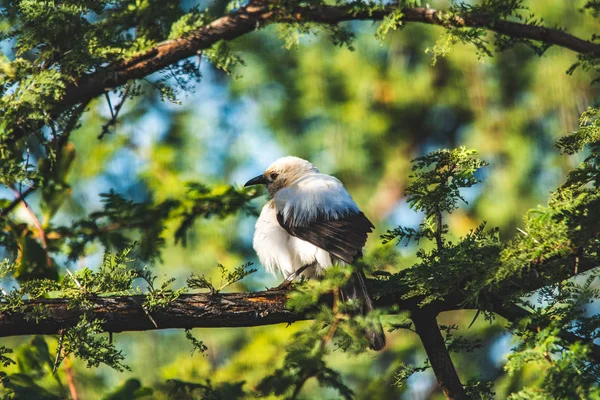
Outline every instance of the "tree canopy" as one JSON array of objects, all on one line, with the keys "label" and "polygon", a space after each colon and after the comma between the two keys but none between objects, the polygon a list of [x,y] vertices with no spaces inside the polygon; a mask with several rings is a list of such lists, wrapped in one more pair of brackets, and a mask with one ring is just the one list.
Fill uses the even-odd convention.
[{"label": "tree canopy", "polygon": [[[547,399],[600,398],[599,296],[600,218],[599,1],[570,2],[510,0],[389,2],[126,0],[0,1],[0,285],[0,397],[10,399],[117,399],[354,398]],[[299,280],[291,290],[264,290],[278,283],[261,268],[252,249],[253,225],[266,193],[240,185],[282,155],[302,156],[341,180],[377,228],[356,265],[331,268],[321,280]],[[336,290],[348,280],[353,267],[366,271],[377,309],[366,316],[356,315],[357,303],[339,301]],[[389,343],[381,353],[369,350],[363,331],[381,319]]]}]

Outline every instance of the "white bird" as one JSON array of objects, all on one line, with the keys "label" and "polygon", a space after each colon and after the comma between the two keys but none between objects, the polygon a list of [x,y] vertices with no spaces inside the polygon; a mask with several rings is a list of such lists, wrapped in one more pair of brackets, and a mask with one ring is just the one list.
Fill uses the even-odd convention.
[{"label": "white bird", "polygon": [[[288,156],[279,159],[269,166],[264,173],[248,181],[244,186],[263,184],[267,187],[270,199],[263,208],[255,226],[253,246],[263,266],[272,274],[281,273],[286,279],[282,285],[289,283],[300,273],[308,277],[318,277],[326,269],[336,263],[345,263],[352,264],[361,254],[369,233],[373,230],[374,226],[361,211],[341,182],[335,177],[321,173],[313,164],[301,158]],[[372,300],[367,290],[362,271],[355,271],[348,285],[339,289],[343,300],[357,298],[361,303],[361,310],[364,314],[373,309]],[[367,332],[371,348],[378,350],[385,346],[385,338],[381,325]]]}]

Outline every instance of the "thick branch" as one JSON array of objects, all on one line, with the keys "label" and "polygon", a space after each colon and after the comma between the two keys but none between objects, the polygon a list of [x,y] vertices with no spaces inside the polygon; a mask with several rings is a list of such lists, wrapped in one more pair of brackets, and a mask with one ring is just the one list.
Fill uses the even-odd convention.
[{"label": "thick branch", "polygon": [[469,399],[460,380],[445,344],[444,338],[442,336],[436,318],[436,314],[426,310],[419,310],[411,316],[415,326],[415,330],[422,342],[438,382],[447,399],[458,400]]},{"label": "thick branch", "polygon": [[[145,296],[129,296],[97,297],[88,299],[94,304],[91,313],[94,317],[105,321],[103,327],[107,332],[137,331],[176,328],[258,326],[280,323],[289,323],[305,318],[286,309],[287,291],[267,291],[267,292],[223,294],[219,295],[201,294],[193,294],[183,295],[162,310],[149,312],[152,318],[158,324],[157,329],[142,306]],[[60,330],[76,325],[83,311],[70,307],[70,299],[39,299],[27,302],[29,310],[41,305],[46,310],[47,316],[38,320],[25,318],[26,313],[0,313],[0,337],[35,334],[57,334]]]},{"label": "thick branch", "polygon": [[[140,55],[95,73],[83,77],[68,87],[57,111],[91,99],[102,94],[107,90],[121,86],[132,79],[139,79],[194,55],[221,40],[231,40],[273,23],[315,22],[334,25],[344,21],[357,20],[380,20],[398,8],[392,5],[375,10],[358,10],[352,6],[334,6],[300,7],[289,10],[261,1],[256,1],[222,17],[182,38],[161,43]],[[559,30],[514,22],[499,20],[483,15],[468,15],[446,18],[444,12],[427,8],[407,8],[402,10],[404,23],[415,22],[450,27],[482,27],[506,36],[532,40],[567,48],[581,54],[600,52],[600,46],[592,42],[584,40]]]},{"label": "thick branch", "polygon": [[[137,331],[177,328],[258,326],[281,323],[288,323],[311,318],[306,314],[298,314],[286,309],[287,290],[251,293],[233,293],[216,295],[202,294],[191,294],[183,295],[160,311],[150,311],[151,316],[159,327],[155,326],[142,307],[144,296],[93,297],[88,300],[94,305],[91,311],[92,317],[104,320],[104,329],[108,332]],[[63,329],[74,326],[80,318],[83,311],[70,307],[70,299],[40,299],[26,302],[26,309],[18,313],[4,312],[0,313],[0,337],[40,334],[57,334]],[[379,297],[374,303],[374,307],[409,311],[417,315],[422,297],[403,298],[403,292]],[[523,286],[499,289],[505,296],[524,290],[532,291],[538,289],[545,284],[535,277],[535,270],[521,275]],[[464,293],[458,292],[447,296],[445,302],[436,302],[433,306],[435,312],[466,309]],[[591,260],[580,257],[577,274],[572,270],[564,270],[562,274],[554,276],[556,282],[593,269],[598,265]],[[600,347],[566,331],[561,337],[571,343],[580,342],[591,344],[593,359],[600,364]],[[509,313],[499,301],[495,312],[512,321],[522,318],[525,314],[513,310]],[[41,305],[48,315],[37,320],[27,318],[28,313],[31,318],[31,310],[39,309]],[[330,296],[322,299],[323,303],[333,304]]]}]

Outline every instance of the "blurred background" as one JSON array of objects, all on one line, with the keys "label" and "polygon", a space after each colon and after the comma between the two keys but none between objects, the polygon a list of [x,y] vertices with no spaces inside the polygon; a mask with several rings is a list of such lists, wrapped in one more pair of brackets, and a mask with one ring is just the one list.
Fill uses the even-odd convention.
[{"label": "blurred background", "polygon": [[[600,90],[591,84],[592,75],[578,69],[571,77],[565,73],[576,60],[574,52],[552,47],[540,58],[524,45],[480,59],[472,47],[460,45],[434,65],[428,52],[443,29],[411,23],[399,32],[391,32],[382,43],[373,37],[377,28],[372,22],[353,22],[349,25],[356,34],[353,51],[332,45],[326,36],[300,36],[297,47],[287,49],[277,25],[255,32],[231,43],[246,65],[235,70],[234,77],[217,70],[204,59],[199,66],[203,78],[191,93],[180,95],[181,104],[162,102],[151,84],[162,76],[150,76],[143,84],[147,94],[126,103],[113,133],[97,138],[111,114],[103,98],[95,101],[84,116],[81,128],[72,135],[77,157],[68,179],[73,191],[55,219],[67,223],[101,207],[100,194],[111,189],[134,201],[158,201],[183,195],[187,181],[197,181],[212,185],[242,185],[280,156],[293,155],[309,159],[323,172],[339,177],[378,230],[368,240],[365,259],[377,268],[392,272],[411,266],[417,246],[382,245],[378,235],[399,225],[416,227],[422,216],[409,209],[403,194],[410,175],[410,159],[436,149],[463,146],[474,148],[491,164],[482,172],[483,183],[464,193],[468,203],[448,217],[452,236],[459,237],[486,220],[489,227],[498,226],[504,240],[514,236],[527,210],[545,203],[549,193],[580,160],[560,155],[553,144],[560,137],[576,128],[579,113],[600,99]],[[192,332],[209,347],[204,355],[191,355],[191,346],[181,330],[115,334],[118,348],[126,353],[131,372],[119,373],[104,367],[89,369],[75,359],[73,365],[75,381],[82,399],[99,398],[129,378],[138,378],[145,387],[161,388],[168,379],[215,383],[241,381],[250,389],[282,363],[286,344],[303,323],[253,328],[196,329]],[[168,228],[162,260],[151,265],[158,276],[175,276],[180,287],[191,273],[219,278],[218,263],[231,267],[256,259],[251,243],[256,216],[241,214],[230,218],[202,220],[194,225],[186,247],[173,243],[174,226]],[[361,399],[424,399],[441,397],[431,371],[414,374],[401,389],[393,385],[400,363],[421,365],[426,357],[414,333],[400,330],[389,334],[385,351],[352,356],[334,350],[327,360]],[[491,324],[480,317],[468,330],[474,312],[442,313],[440,323],[461,325],[461,335],[483,339],[484,349],[455,357],[461,377],[493,380],[498,398],[538,378],[533,370],[511,377],[503,372],[504,355],[514,345],[500,318]],[[551,1],[526,3],[547,26],[557,25],[584,39],[598,29],[597,21],[579,11],[585,1]],[[256,291],[278,284],[283,278],[268,276],[257,263],[259,271],[227,290]],[[305,398],[335,398],[338,393],[318,387],[311,379],[301,394]],[[74,268],[101,264],[103,249],[97,245]],[[15,349],[29,337],[2,339],[3,344]],[[431,8],[448,8],[448,1],[430,1]],[[209,3],[181,1],[183,9]],[[261,197],[253,201],[258,210],[267,199]],[[48,338],[51,349],[56,348],[56,339]]]}]

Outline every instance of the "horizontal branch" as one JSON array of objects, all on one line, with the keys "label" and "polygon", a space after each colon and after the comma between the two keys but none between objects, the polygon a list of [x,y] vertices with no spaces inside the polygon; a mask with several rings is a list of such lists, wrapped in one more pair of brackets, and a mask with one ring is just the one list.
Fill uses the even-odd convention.
[{"label": "horizontal branch", "polygon": [[[244,293],[202,294],[184,294],[160,310],[146,311],[142,305],[145,300],[144,295],[128,296],[92,296],[87,299],[93,306],[87,312],[92,318],[103,320],[103,329],[108,332],[139,331],[178,328],[248,327],[292,322],[310,319],[310,311],[302,314],[294,312],[286,308],[289,291],[284,289]],[[47,299],[25,300],[26,308],[18,313],[0,312],[0,337],[40,334],[56,334],[62,330],[76,325],[84,311],[71,307],[72,300],[67,298]],[[398,296],[388,296],[377,300],[375,306],[382,308],[397,306],[405,310],[417,310],[420,298],[402,299]],[[44,317],[32,320],[32,311],[44,308]],[[321,304],[333,305],[332,296],[321,297]]]},{"label": "horizontal branch", "polygon": [[[218,327],[245,327],[294,322],[311,318],[308,313],[298,314],[286,308],[288,290],[274,290],[249,293],[201,294],[184,294],[161,310],[149,312],[157,325],[156,327],[142,306],[145,300],[144,296],[123,296],[103,297],[93,296],[88,299],[93,305],[91,311],[92,317],[103,320],[103,328],[109,332],[136,331],[177,328]],[[4,312],[0,314],[0,337],[36,334],[57,334],[60,330],[77,325],[83,311],[70,307],[71,299],[47,299],[25,300],[26,309],[18,313]],[[423,298],[419,296],[404,298],[403,293],[396,293],[377,298],[374,302],[375,308],[391,308],[413,312],[421,310],[419,305]],[[436,302],[428,307],[438,312],[473,308],[465,304],[465,296],[460,290],[455,293],[449,294],[443,302]],[[512,293],[537,290],[541,287],[537,272],[533,270],[525,273],[521,276],[524,287],[501,288],[501,292],[506,298]],[[597,267],[597,263],[585,258],[579,258],[577,272],[565,270],[559,275],[554,277],[556,281],[564,280]],[[39,308],[41,305],[47,315],[37,320],[25,318],[29,311]],[[512,321],[524,315],[510,314],[500,311],[492,310]],[[320,300],[325,304],[332,304],[332,296],[326,296]],[[567,256],[566,265],[570,259],[575,256]],[[499,297],[492,292],[489,297]]]},{"label": "horizontal branch", "polygon": [[[88,312],[93,318],[103,320],[103,329],[108,332],[143,331],[156,329],[214,327],[243,327],[295,322],[306,318],[286,309],[287,291],[267,291],[254,293],[202,294],[184,294],[160,311],[146,311],[142,306],[145,300],[143,295],[132,296],[92,297],[88,300],[94,305]],[[21,313],[0,312],[0,337],[36,334],[58,334],[61,330],[77,325],[82,314],[82,310],[70,307],[71,299],[38,299],[26,302],[27,308]],[[30,311],[41,306],[46,316],[37,320],[25,317]]]},{"label": "horizontal branch", "polygon": [[[311,22],[335,25],[341,22],[355,20],[381,20],[386,16],[397,11],[397,6],[391,5],[376,9],[358,9],[354,6],[332,6],[300,7],[286,9],[265,1],[254,1],[181,38],[161,43],[137,56],[94,73],[82,77],[67,87],[64,97],[59,103],[57,111],[89,100],[102,94],[106,91],[123,85],[131,80],[142,78],[194,55],[221,40],[232,40],[272,23],[286,23]],[[533,40],[566,48],[581,54],[600,52],[600,45],[584,40],[560,30],[502,20],[479,14],[467,14],[460,16],[447,17],[448,13],[428,8],[404,8],[402,20],[406,23],[414,22],[449,27],[481,27],[510,37]]]}]

